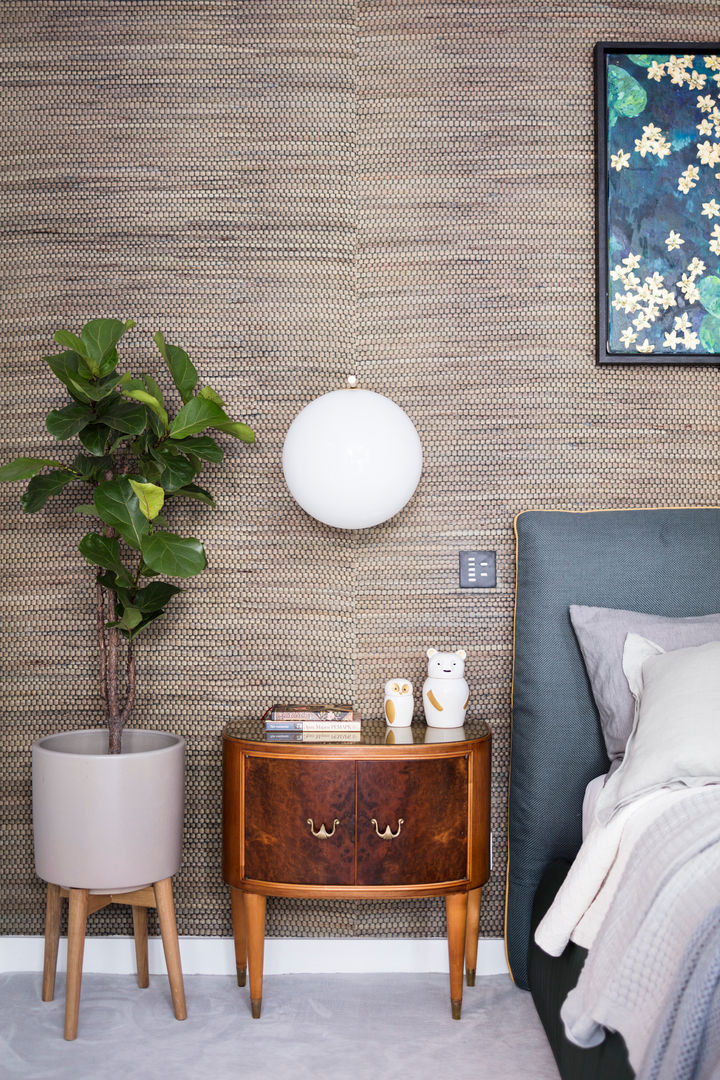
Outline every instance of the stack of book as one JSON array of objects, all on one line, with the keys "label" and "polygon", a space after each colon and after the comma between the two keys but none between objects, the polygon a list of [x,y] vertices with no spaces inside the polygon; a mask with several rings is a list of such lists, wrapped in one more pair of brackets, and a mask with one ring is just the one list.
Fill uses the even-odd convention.
[{"label": "stack of book", "polygon": [[275,704],[264,715],[265,730],[268,738],[307,742],[312,741],[351,742],[360,741],[361,723],[359,713],[350,705],[303,705]]}]

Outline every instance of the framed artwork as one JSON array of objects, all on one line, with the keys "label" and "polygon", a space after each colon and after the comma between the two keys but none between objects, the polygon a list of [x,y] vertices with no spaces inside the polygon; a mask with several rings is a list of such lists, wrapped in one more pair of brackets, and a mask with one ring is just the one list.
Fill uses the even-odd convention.
[{"label": "framed artwork", "polygon": [[720,364],[720,45],[696,44],[598,43],[595,49],[597,184],[597,299],[598,363]]}]

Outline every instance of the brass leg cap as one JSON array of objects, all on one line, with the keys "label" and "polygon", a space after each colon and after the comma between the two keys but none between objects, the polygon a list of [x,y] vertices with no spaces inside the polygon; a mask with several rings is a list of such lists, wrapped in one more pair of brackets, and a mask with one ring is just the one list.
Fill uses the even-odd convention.
[{"label": "brass leg cap", "polygon": [[254,999],[251,998],[251,1013],[253,1018],[256,1019],[260,1018],[261,1014],[261,1010],[262,998]]},{"label": "brass leg cap", "polygon": [[476,983],[476,970],[466,970],[466,983],[468,987],[474,987]]},{"label": "brass leg cap", "polygon": [[452,1020],[460,1020],[461,1016],[462,1001],[460,1000],[456,1001],[451,999]]},{"label": "brass leg cap", "polygon": [[238,966],[237,969],[237,985],[240,987],[244,987],[246,984],[246,968]]}]

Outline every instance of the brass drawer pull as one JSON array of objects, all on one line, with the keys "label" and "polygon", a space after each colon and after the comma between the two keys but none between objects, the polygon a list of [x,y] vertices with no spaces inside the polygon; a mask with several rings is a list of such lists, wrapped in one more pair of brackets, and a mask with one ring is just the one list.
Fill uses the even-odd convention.
[{"label": "brass drawer pull", "polygon": [[314,827],[314,823],[312,818],[308,818],[306,822],[310,825],[310,829],[313,836],[320,839],[327,839],[331,837],[335,834],[336,828],[340,823],[339,819],[334,819],[331,831],[329,833],[323,823],[317,831]]},{"label": "brass drawer pull", "polygon": [[382,833],[380,832],[377,820],[372,817],[371,822],[375,827],[377,835],[382,839],[389,840],[397,838],[400,834],[401,828],[404,823],[404,819],[399,817],[397,831],[393,833],[389,825],[386,828]]}]

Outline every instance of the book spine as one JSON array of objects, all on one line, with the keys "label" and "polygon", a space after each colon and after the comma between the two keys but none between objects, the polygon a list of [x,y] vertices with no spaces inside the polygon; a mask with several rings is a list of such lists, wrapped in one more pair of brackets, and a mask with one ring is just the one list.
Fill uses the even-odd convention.
[{"label": "book spine", "polygon": [[302,733],[301,741],[306,742],[312,742],[349,743],[360,741],[360,735],[359,731],[343,731],[331,730],[329,731],[306,731]]},{"label": "book spine", "polygon": [[321,707],[291,708],[277,706],[272,708],[267,719],[274,721],[342,721],[359,719],[357,712],[352,709],[334,709]]},{"label": "book spine", "polygon": [[358,732],[362,731],[360,719],[354,719],[338,720],[265,720],[265,731],[293,731],[316,732],[329,732],[333,731],[342,732]]}]

